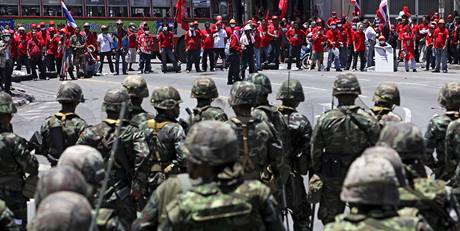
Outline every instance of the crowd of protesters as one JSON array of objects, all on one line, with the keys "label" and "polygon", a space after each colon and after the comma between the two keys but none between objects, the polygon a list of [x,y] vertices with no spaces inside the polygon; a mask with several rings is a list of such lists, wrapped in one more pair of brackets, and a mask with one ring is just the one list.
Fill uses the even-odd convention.
[{"label": "crowd of protesters", "polygon": [[[334,11],[329,19],[311,18],[305,22],[298,19],[289,20],[275,16],[259,19],[253,19],[239,25],[234,18],[224,22],[221,16],[217,16],[214,22],[206,22],[203,29],[196,20],[184,26],[185,31],[186,71],[190,72],[194,66],[196,72],[228,69],[228,84],[244,79],[246,70],[252,73],[265,69],[278,69],[280,63],[287,62],[287,68],[291,69],[294,58],[297,69],[307,68],[311,70],[328,71],[333,67],[336,71],[349,70],[358,71],[358,59],[360,60],[359,71],[365,71],[375,66],[374,49],[382,48],[393,49],[395,65],[393,70],[397,71],[399,62],[405,62],[405,71],[417,71],[416,63],[421,62],[423,67],[434,72],[448,72],[448,63],[456,64],[460,62],[459,48],[460,30],[460,17],[450,15],[445,19],[439,17],[438,13],[424,17],[420,23],[406,11],[402,11],[394,23],[380,22],[379,18],[372,20],[365,19],[355,16],[350,20],[345,16],[340,18]],[[19,23],[15,28],[5,27],[0,44],[0,64],[1,86],[4,91],[10,92],[11,78],[14,69],[19,70],[24,66],[33,79],[48,79],[53,72],[63,81],[68,75],[71,79],[101,75],[104,64],[108,62],[110,74],[120,75],[120,62],[122,74],[132,71],[136,71],[140,74],[152,73],[152,59],[157,57],[162,61],[161,70],[165,73],[169,71],[180,72],[180,65],[175,54],[174,26],[165,23],[153,33],[145,21],[138,26],[132,23],[126,28],[121,20],[117,20],[116,29],[110,32],[108,26],[102,25],[100,34],[90,30],[90,23],[85,23],[82,29],[63,24],[56,25],[53,21],[31,25],[32,30],[28,31]],[[306,63],[302,64],[302,52],[310,54]],[[139,63],[138,70],[132,69],[135,62]],[[168,63],[172,63],[172,67],[168,67]]]}]

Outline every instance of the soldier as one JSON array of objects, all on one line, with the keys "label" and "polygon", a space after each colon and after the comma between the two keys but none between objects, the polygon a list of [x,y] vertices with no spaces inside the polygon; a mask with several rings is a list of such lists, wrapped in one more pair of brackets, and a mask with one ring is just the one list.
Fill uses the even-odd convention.
[{"label": "soldier", "polygon": [[6,203],[2,200],[0,200],[0,228],[1,230],[10,231],[20,231],[20,228],[15,224],[14,215],[11,210],[7,207],[6,208]]},{"label": "soldier", "polygon": [[424,141],[421,131],[415,125],[408,123],[393,123],[385,126],[380,135],[378,145],[387,146],[396,150],[404,163],[410,187],[399,188],[401,199],[399,208],[405,208],[409,207],[416,208],[424,217],[433,229],[438,230],[453,230],[456,226],[454,220],[450,217],[449,211],[456,211],[457,205],[451,203],[449,199],[451,194],[451,189],[446,188],[446,183],[441,180],[434,180],[428,177],[424,165]]},{"label": "soldier", "polygon": [[[427,164],[434,172],[437,179],[449,180],[453,175],[456,167],[456,163],[451,163],[447,160],[453,160],[453,156],[447,156],[445,150],[445,144],[446,130],[449,124],[453,121],[460,118],[460,82],[451,82],[444,85],[438,95],[438,102],[442,107],[446,109],[446,112],[434,116],[430,121],[425,134],[426,150],[428,161],[427,159]],[[435,150],[437,158],[435,159],[433,155]]]},{"label": "soldier", "polygon": [[358,106],[354,104],[355,100],[361,92],[358,80],[354,75],[350,74],[338,75],[334,83],[333,94],[338,100],[338,107],[328,111],[320,116],[313,132],[311,145],[312,165],[314,173],[319,175],[324,183],[318,214],[319,219],[325,224],[329,223],[334,221],[334,217],[344,211],[345,205],[339,198],[340,192],[345,175],[351,162],[360,155],[366,148],[374,145],[378,138],[379,132],[379,125],[375,118]]},{"label": "soldier", "polygon": [[286,189],[286,193],[288,206],[292,211],[292,216],[294,223],[294,230],[309,230],[311,208],[308,202],[302,175],[306,175],[311,164],[310,157],[310,141],[312,133],[312,128],[310,122],[307,117],[296,110],[300,103],[304,102],[305,98],[302,85],[298,80],[287,80],[282,83],[277,95],[277,100],[281,100],[283,104],[277,108],[282,114],[285,121],[288,126],[287,134],[290,138],[284,146],[291,147],[287,156],[287,161],[291,169]]},{"label": "soldier", "polygon": [[103,109],[107,114],[107,118],[97,125],[87,128],[81,135],[77,143],[94,147],[101,153],[106,165],[108,163],[112,146],[116,142],[118,137],[115,137],[117,127],[121,126],[118,149],[116,151],[114,165],[107,184],[111,187],[105,193],[105,198],[103,207],[115,209],[118,216],[123,218],[126,225],[131,223],[136,217],[136,206],[135,202],[140,199],[146,186],[149,163],[147,157],[149,153],[148,146],[144,138],[143,133],[129,123],[125,117],[120,119],[120,113],[124,104],[129,102],[129,97],[128,92],[124,89],[111,89],[106,93],[103,103]]},{"label": "soldier", "polygon": [[180,147],[185,137],[185,131],[177,121],[180,111],[180,104],[182,101],[179,92],[174,88],[169,86],[155,89],[152,94],[151,100],[150,102],[157,112],[156,117],[145,122],[140,125],[140,129],[144,134],[148,143],[152,164],[149,176],[149,187],[148,185],[149,194],[160,184],[165,180],[167,175],[172,174],[177,174],[183,171],[184,167],[182,154]]},{"label": "soldier", "polygon": [[373,101],[375,106],[371,108],[371,112],[376,116],[382,128],[387,122],[392,121],[402,121],[401,116],[393,112],[395,106],[400,106],[400,96],[398,87],[393,83],[384,82],[380,84],[377,88],[374,93]]},{"label": "soldier", "polygon": [[229,230],[247,229],[274,230],[283,230],[281,218],[276,209],[277,204],[268,187],[257,180],[243,180],[241,167],[237,162],[239,158],[239,150],[238,138],[229,125],[219,121],[203,121],[193,126],[184,143],[184,152],[187,158],[187,170],[192,178],[201,179],[201,183],[183,194],[174,201],[168,204],[166,210],[167,216],[166,221],[161,224],[159,230],[200,230],[204,227],[211,230],[218,230],[222,229]]},{"label": "soldier", "polygon": [[[38,162],[35,156],[30,154],[26,140],[13,133],[11,122],[13,115],[17,110],[10,95],[4,92],[0,92],[0,132],[1,130],[0,141],[1,146],[0,151],[0,182],[2,182],[0,186],[0,199],[5,201],[7,207],[13,211],[16,223],[25,227],[27,220],[27,200],[33,197],[33,193],[38,173]],[[25,178],[28,173],[29,177]]]},{"label": "soldier", "polygon": [[191,125],[204,120],[212,120],[227,121],[228,118],[223,109],[218,107],[210,106],[214,99],[218,98],[218,91],[215,83],[212,78],[204,76],[195,79],[191,92],[191,97],[197,99],[197,105],[193,111],[193,116],[191,120]]},{"label": "soldier", "polygon": [[[325,227],[324,231],[331,231],[344,230],[348,231],[359,230],[431,230],[431,228],[426,224],[422,218],[416,217],[399,217],[396,207],[399,201],[398,182],[397,184],[396,174],[392,165],[386,158],[372,158],[379,153],[368,155],[364,155],[355,160],[351,165],[345,179],[340,197],[343,202],[349,203],[352,208],[350,214],[337,216],[335,223],[330,223]],[[365,152],[375,152],[380,150],[369,149]]]},{"label": "soldier", "polygon": [[77,141],[80,135],[87,128],[87,123],[76,114],[75,113],[76,108],[80,102],[84,102],[84,97],[80,86],[72,82],[64,82],[59,87],[56,99],[61,105],[61,110],[54,115],[47,117],[41,127],[39,132],[35,133],[31,140],[31,144],[33,144],[36,153],[46,156],[52,167],[55,166],[63,151],[68,147],[74,145]]},{"label": "soldier", "polygon": [[[85,55],[86,49],[86,41],[85,36],[83,36],[80,32],[80,28],[76,26],[75,30],[75,34],[71,36],[70,41],[70,45],[72,50],[73,56],[73,64],[76,68],[76,73],[78,79],[78,76],[86,76],[86,59],[84,53]],[[81,70],[81,75],[80,73]]]},{"label": "soldier", "polygon": [[240,161],[244,170],[244,178],[250,180],[255,180],[259,179],[268,184],[274,189],[278,188],[274,185],[274,179],[285,181],[286,177],[283,179],[280,178],[280,167],[282,163],[282,148],[281,141],[273,133],[274,129],[266,122],[251,116],[251,110],[257,99],[257,92],[256,87],[253,83],[245,81],[238,81],[232,87],[230,94],[229,103],[232,107],[236,116],[227,121],[231,126],[237,135],[240,148]]},{"label": "soldier", "polygon": [[92,217],[91,206],[85,197],[77,193],[65,191],[63,192],[59,192],[52,194],[45,199],[38,208],[36,216],[32,222],[31,227],[27,230],[36,231],[74,231],[89,230]]},{"label": "soldier", "polygon": [[152,114],[144,110],[142,106],[143,99],[149,96],[149,93],[146,81],[142,76],[135,75],[131,75],[126,77],[122,84],[123,87],[127,89],[130,99],[132,105],[131,114],[131,124],[138,126],[142,123],[150,119],[153,119],[154,117]]},{"label": "soldier", "polygon": [[451,122],[447,128],[445,140],[445,154],[450,158],[447,161],[449,166],[457,166],[456,170],[454,175],[450,177],[450,179],[458,182],[459,184],[455,184],[460,190],[460,178],[459,179],[460,173],[460,169],[459,165],[460,161],[460,119],[458,119],[452,122]]}]

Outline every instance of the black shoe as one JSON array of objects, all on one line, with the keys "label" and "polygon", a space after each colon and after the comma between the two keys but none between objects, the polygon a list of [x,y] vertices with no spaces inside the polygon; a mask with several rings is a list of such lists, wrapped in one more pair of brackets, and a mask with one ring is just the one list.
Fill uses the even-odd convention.
[{"label": "black shoe", "polygon": [[446,70],[441,71],[444,73],[445,73],[449,72]]},{"label": "black shoe", "polygon": [[136,71],[134,69],[130,68],[129,67],[128,71]]},{"label": "black shoe", "polygon": [[128,73],[127,72],[123,72],[123,75],[128,75]]},{"label": "black shoe", "polygon": [[417,72],[417,70],[415,69],[413,69],[413,72]]},{"label": "black shoe", "polygon": [[342,72],[342,70],[341,69],[337,69],[336,72]]},{"label": "black shoe", "polygon": [[433,70],[432,73],[440,73],[440,70]]},{"label": "black shoe", "polygon": [[118,71],[117,73],[113,74],[116,76],[119,75]]},{"label": "black shoe", "polygon": [[233,85],[233,82],[227,82],[227,85]]}]

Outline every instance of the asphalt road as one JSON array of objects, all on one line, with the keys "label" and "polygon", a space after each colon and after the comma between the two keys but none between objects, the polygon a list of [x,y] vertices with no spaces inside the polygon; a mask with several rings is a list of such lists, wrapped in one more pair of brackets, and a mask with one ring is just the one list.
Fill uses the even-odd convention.
[{"label": "asphalt road", "polygon": [[[401,106],[396,108],[396,112],[402,116],[407,121],[415,124],[424,132],[431,117],[443,111],[437,103],[437,95],[442,85],[448,82],[459,80],[458,73],[452,71],[447,74],[437,74],[422,71],[415,73],[398,72],[394,73],[354,72],[359,80],[362,91],[360,98],[364,104],[371,106],[373,93],[379,83],[385,81],[393,82],[399,87],[401,96]],[[20,108],[13,118],[14,131],[28,140],[39,127],[44,119],[59,110],[60,106],[55,100],[55,94],[60,83],[56,78],[48,81],[34,81],[14,83],[13,87],[22,88],[37,98],[35,102]],[[144,76],[151,92],[155,87],[170,85],[178,89],[184,102],[181,105],[181,118],[188,118],[185,107],[194,108],[196,101],[190,97],[190,90],[194,79],[204,74],[214,79],[217,85],[220,96],[213,104],[223,107],[229,116],[234,115],[227,103],[227,100],[231,86],[226,85],[227,81],[227,72],[221,71],[202,73],[172,73],[164,74],[160,72],[159,65],[154,65],[155,72]],[[329,72],[290,71],[290,78],[301,81],[306,95],[306,101],[299,106],[299,111],[305,114],[313,124],[322,112],[330,108],[332,97],[332,85],[337,73],[333,71]],[[126,76],[105,75],[98,77],[94,77],[90,79],[81,79],[76,81],[82,88],[87,102],[79,105],[76,112],[90,124],[98,123],[105,115],[100,108],[105,92],[109,89],[119,87]],[[271,103],[276,104],[281,103],[275,99],[276,93],[282,82],[288,79],[288,70],[271,70],[262,72],[270,77],[274,91],[270,96]],[[147,98],[142,105],[147,111],[155,112]],[[41,169],[43,171],[49,168],[46,160],[40,157]],[[317,221],[315,225],[315,230],[322,230],[321,224]],[[132,76],[138,72],[131,72]]]}]

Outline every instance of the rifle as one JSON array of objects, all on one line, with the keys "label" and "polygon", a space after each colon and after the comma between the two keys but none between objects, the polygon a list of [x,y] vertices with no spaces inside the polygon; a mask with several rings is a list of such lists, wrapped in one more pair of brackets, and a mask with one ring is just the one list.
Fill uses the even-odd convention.
[{"label": "rifle", "polygon": [[125,117],[126,116],[128,111],[127,108],[127,102],[122,102],[121,106],[121,110],[119,115],[119,119],[120,123],[117,126],[115,133],[115,142],[114,142],[111,150],[107,168],[100,192],[97,199],[95,209],[95,213],[93,217],[92,216],[91,224],[89,228],[89,231],[97,231],[96,222],[96,218],[98,217],[104,197],[105,193],[103,193],[107,190],[108,182],[114,163],[115,155],[117,151],[120,139],[120,135],[122,126],[122,122],[121,122]]},{"label": "rifle", "polygon": [[[288,215],[289,213],[288,204],[287,206],[286,191],[285,184],[283,181],[281,185],[282,199],[282,215],[285,220],[286,224],[286,230],[289,231],[290,231],[289,219]],[[288,70],[288,91],[287,95],[289,95],[290,87],[289,88],[290,76],[290,70]],[[281,166],[285,167],[284,166],[285,162],[285,158],[288,156],[283,156],[281,160]],[[286,133],[284,137],[284,141],[283,145],[286,145],[287,142],[286,137],[287,139],[287,135]],[[289,127],[289,118],[290,116],[288,114],[287,119],[287,123]]]}]

